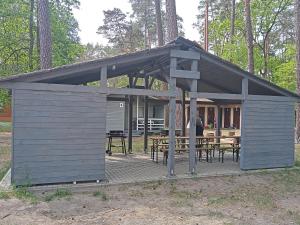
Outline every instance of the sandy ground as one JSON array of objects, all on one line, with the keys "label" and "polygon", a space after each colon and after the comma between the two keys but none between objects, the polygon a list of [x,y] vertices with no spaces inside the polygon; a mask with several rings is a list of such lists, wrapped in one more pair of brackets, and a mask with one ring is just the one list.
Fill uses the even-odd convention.
[{"label": "sandy ground", "polygon": [[187,224],[210,224],[214,225],[221,224],[225,225],[236,224],[246,225],[263,224],[269,225],[276,224],[300,224],[300,170],[288,172],[265,173],[261,174],[227,177],[192,179],[163,182],[156,182],[140,184],[109,186],[100,188],[97,197],[94,193],[76,194],[47,202],[45,200],[49,193],[39,194],[37,203],[32,203],[27,200],[20,200],[14,197],[0,200],[0,224],[18,224],[27,225],[43,224],[47,225],[58,224],[124,224],[133,225],[148,224],[161,225],[168,224],[172,225]]}]

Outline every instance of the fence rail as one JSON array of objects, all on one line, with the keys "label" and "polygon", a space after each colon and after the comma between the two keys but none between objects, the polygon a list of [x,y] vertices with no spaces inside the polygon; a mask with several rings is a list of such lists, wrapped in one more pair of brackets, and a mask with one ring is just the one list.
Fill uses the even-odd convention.
[{"label": "fence rail", "polygon": [[[150,131],[155,130],[159,130],[164,128],[164,119],[160,118],[149,118],[148,121],[148,130]],[[144,118],[138,118],[137,121],[137,130],[143,130],[144,128]]]}]

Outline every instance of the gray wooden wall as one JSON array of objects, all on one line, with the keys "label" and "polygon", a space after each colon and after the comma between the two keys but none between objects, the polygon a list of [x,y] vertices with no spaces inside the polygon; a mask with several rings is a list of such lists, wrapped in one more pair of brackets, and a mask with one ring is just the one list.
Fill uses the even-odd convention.
[{"label": "gray wooden wall", "polygon": [[14,90],[13,95],[13,150],[12,181],[17,185],[24,184],[39,184],[65,182],[79,181],[100,180],[105,179],[105,146],[106,96],[96,93],[88,93],[52,91]]},{"label": "gray wooden wall", "polygon": [[241,169],[257,169],[264,168],[287,167],[294,165],[294,104],[291,99],[283,97],[261,96],[249,96],[249,99],[244,102],[242,108],[242,148],[240,165]]},{"label": "gray wooden wall", "polygon": [[106,126],[106,132],[108,132],[111,130],[123,130],[124,132],[125,118],[125,102],[119,101],[108,101],[107,104],[107,110],[106,121],[107,119]]}]

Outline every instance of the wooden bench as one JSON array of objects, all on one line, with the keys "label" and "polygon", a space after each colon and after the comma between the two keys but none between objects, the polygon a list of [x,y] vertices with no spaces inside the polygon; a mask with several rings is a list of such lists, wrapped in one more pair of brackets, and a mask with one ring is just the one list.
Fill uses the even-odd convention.
[{"label": "wooden bench", "polygon": [[222,164],[224,161],[224,155],[226,151],[230,151],[231,152],[232,150],[233,156],[233,161],[235,161],[234,158],[235,160],[235,153],[236,155],[236,162],[238,162],[239,158],[239,155],[240,147],[241,146],[232,144],[232,146],[227,146],[223,147],[221,146],[218,148],[219,152],[219,161],[221,160]]}]

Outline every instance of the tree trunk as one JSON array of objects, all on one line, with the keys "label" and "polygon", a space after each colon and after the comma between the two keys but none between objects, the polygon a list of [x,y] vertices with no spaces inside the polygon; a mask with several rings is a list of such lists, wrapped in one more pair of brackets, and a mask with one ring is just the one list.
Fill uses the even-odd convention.
[{"label": "tree trunk", "polygon": [[29,45],[28,58],[28,66],[30,71],[34,70],[33,69],[33,58],[34,40],[34,35],[33,30],[34,20],[33,22],[34,14],[34,0],[31,0],[30,3],[30,9],[29,26],[29,35],[30,41]]},{"label": "tree trunk", "polygon": [[40,61],[41,69],[47,69],[52,67],[52,48],[51,31],[50,20],[49,7],[48,0],[38,0],[38,9],[39,29],[40,49]]},{"label": "tree trunk", "polygon": [[[170,41],[171,41],[177,38],[178,36],[178,29],[177,20],[176,5],[175,0],[166,0],[166,13],[167,31],[167,40]],[[164,110],[164,118],[165,126],[168,127],[169,125],[169,106],[167,105]]]},{"label": "tree trunk", "polygon": [[162,46],[164,45],[163,32],[162,22],[161,11],[161,0],[155,0],[155,4],[156,20],[156,26],[158,42],[158,46]]},{"label": "tree trunk", "polygon": [[[295,4],[296,22],[295,24],[296,28],[296,68],[297,86],[297,93],[299,96],[300,92],[300,0],[295,0]],[[300,140],[300,104],[298,104],[297,107],[297,112],[296,131],[296,137],[298,144]]]},{"label": "tree trunk", "polygon": [[206,0],[205,7],[205,22],[204,37],[205,37],[204,44],[205,47],[204,48],[207,52],[209,47],[208,38],[208,12],[209,4],[208,0]]},{"label": "tree trunk", "polygon": [[231,19],[231,25],[230,40],[233,45],[233,40],[235,32],[235,6],[236,8],[235,4],[235,0],[232,0],[232,4]]},{"label": "tree trunk", "polygon": [[254,73],[254,64],[253,45],[253,35],[251,17],[250,0],[244,0],[245,8],[245,19],[246,33],[246,37],[248,52],[248,70],[250,73]]},{"label": "tree trunk", "polygon": [[166,0],[166,11],[167,29],[167,40],[170,41],[176,39],[178,36],[178,29],[177,20],[176,5],[175,0]]}]

